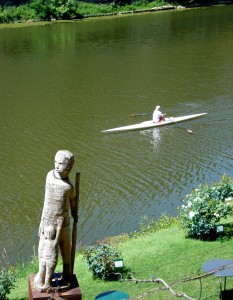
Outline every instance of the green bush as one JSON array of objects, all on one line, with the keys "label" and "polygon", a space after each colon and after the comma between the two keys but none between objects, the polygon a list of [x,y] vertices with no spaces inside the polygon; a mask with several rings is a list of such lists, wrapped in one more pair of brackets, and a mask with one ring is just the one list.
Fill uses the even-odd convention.
[{"label": "green bush", "polygon": [[189,237],[198,238],[204,240],[209,240],[215,238],[215,233],[216,225],[220,220],[222,218],[226,218],[232,214],[233,210],[233,182],[227,175],[223,175],[220,182],[215,183],[211,186],[207,185],[200,185],[198,189],[193,190],[183,201],[184,203],[180,210],[181,225],[186,231]]},{"label": "green bush", "polygon": [[46,20],[50,18],[50,12],[49,5],[49,1],[45,0],[33,0],[30,4],[30,8],[34,10],[36,18],[37,18],[41,20]]},{"label": "green bush", "polygon": [[90,270],[92,271],[94,279],[98,279],[97,278],[105,280],[111,280],[118,279],[118,277],[114,268],[114,260],[118,259],[120,258],[120,254],[114,249],[107,244],[98,244],[91,246],[87,247],[84,251],[84,256],[87,264]]},{"label": "green bush", "polygon": [[78,5],[76,0],[33,0],[30,5],[30,7],[34,10],[37,17],[38,18],[42,20],[46,20],[57,19],[59,20],[64,19],[70,19],[79,18],[80,16],[77,11],[77,9]]},{"label": "green bush", "polygon": [[0,260],[0,300],[4,300],[8,299],[6,295],[10,294],[11,289],[14,288],[14,284],[16,280],[16,274],[13,267],[7,263],[6,262],[5,267]]},{"label": "green bush", "polygon": [[53,8],[55,15],[57,19],[74,19],[77,15],[77,2],[74,0],[51,0],[51,5]]},{"label": "green bush", "polygon": [[28,5],[20,5],[22,6],[18,6],[0,7],[0,23],[4,23],[21,22],[26,21],[30,19],[34,19],[35,17],[35,13],[33,9]]}]

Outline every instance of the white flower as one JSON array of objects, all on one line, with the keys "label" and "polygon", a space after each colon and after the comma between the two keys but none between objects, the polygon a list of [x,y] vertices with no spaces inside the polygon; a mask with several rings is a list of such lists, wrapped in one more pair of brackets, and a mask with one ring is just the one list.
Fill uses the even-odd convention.
[{"label": "white flower", "polygon": [[219,217],[219,214],[218,213],[214,213],[214,216]]},{"label": "white flower", "polygon": [[192,219],[195,215],[195,212],[194,211],[190,211],[189,213],[189,217]]},{"label": "white flower", "polygon": [[233,200],[233,198],[231,197],[229,197],[224,199],[226,200],[224,201],[228,202]]},{"label": "white flower", "polygon": [[188,202],[187,207],[191,207],[192,205],[192,203],[190,202]]},{"label": "white flower", "polygon": [[193,199],[193,202],[196,202],[201,201],[201,198],[199,197],[197,197]]}]

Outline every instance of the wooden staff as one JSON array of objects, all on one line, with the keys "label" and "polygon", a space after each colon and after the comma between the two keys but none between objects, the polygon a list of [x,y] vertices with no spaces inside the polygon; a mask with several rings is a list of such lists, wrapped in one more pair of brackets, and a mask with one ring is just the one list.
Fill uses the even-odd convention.
[{"label": "wooden staff", "polygon": [[[74,220],[73,224],[72,237],[71,255],[71,266],[72,276],[74,273],[74,265],[75,257],[76,247],[77,229],[77,220]],[[80,177],[80,173],[76,173],[75,190],[76,190],[75,203],[75,214],[78,215],[78,211],[79,197],[79,191]]]}]

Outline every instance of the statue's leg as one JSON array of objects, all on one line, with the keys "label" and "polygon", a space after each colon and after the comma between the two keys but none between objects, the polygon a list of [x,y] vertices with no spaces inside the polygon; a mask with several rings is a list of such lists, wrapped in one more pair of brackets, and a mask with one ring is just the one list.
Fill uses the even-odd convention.
[{"label": "statue's leg", "polygon": [[52,280],[54,272],[56,265],[56,261],[52,260],[48,260],[46,263],[46,269],[45,282],[43,286],[43,290],[45,290],[51,287],[52,285]]},{"label": "statue's leg", "polygon": [[34,279],[34,283],[40,286],[42,286],[44,284],[45,276],[45,267],[43,258],[44,240],[44,235],[42,234],[41,233],[38,248],[38,254],[39,270],[37,274]]},{"label": "statue's leg", "polygon": [[63,273],[62,278],[66,285],[70,285],[72,276],[71,271],[71,263],[70,236],[70,230],[69,226],[66,227],[62,228],[60,237],[59,242],[60,249],[63,262]]},{"label": "statue's leg", "polygon": [[36,287],[36,288],[41,289],[44,284],[45,280],[46,266],[45,261],[42,259],[41,258],[39,265],[39,271],[35,277],[34,279],[34,283]]}]

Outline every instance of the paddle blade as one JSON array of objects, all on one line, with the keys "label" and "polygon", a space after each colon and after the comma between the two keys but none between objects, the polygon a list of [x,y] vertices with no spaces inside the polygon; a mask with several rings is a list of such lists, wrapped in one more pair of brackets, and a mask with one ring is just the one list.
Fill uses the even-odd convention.
[{"label": "paddle blade", "polygon": [[141,113],[137,114],[132,114],[129,116],[133,117],[146,116],[150,116],[153,114],[147,113]]}]

